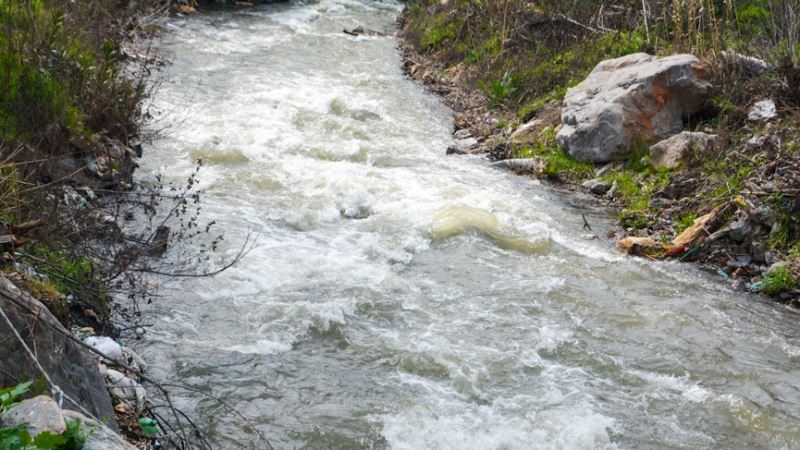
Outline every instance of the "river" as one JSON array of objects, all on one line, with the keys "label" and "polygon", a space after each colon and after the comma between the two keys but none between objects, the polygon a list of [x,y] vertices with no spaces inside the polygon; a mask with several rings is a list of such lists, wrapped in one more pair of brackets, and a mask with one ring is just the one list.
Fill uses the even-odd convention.
[{"label": "river", "polygon": [[[800,448],[800,339],[797,313],[730,290],[691,266],[622,256],[604,236],[614,223],[613,214],[492,167],[482,157],[444,156],[452,142],[452,113],[422,86],[403,75],[395,37],[350,37],[341,30],[357,26],[392,31],[403,5],[389,1],[319,0],[204,13],[171,21],[159,44],[161,54],[171,61],[154,99],[155,127],[168,127],[146,151],[139,177],[146,179],[158,173],[178,182],[202,159],[203,220],[215,220],[225,235],[222,251],[231,256],[251,231],[259,234],[257,245],[239,264],[215,278],[163,280],[162,297],[145,308],[145,321],[152,325],[138,349],[150,361],[155,378],[181,382],[223,398],[251,420],[277,449]],[[266,448],[243,420],[197,392],[176,391],[176,404],[190,414],[219,448]],[[582,230],[584,213],[595,231]]]}]

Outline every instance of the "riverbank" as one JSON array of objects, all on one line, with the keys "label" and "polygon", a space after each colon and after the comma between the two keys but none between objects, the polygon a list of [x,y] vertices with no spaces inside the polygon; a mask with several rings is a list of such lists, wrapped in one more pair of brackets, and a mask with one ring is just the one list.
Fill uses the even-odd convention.
[{"label": "riverbank", "polygon": [[[506,167],[568,189],[587,192],[619,211],[619,232],[608,236],[629,252],[651,258],[693,262],[728,281],[735,289],[756,291],[793,306],[800,306],[800,224],[797,219],[800,182],[800,105],[795,86],[798,73],[796,43],[784,35],[783,12],[744,3],[723,11],[686,10],[676,14],[703,16],[704,29],[685,29],[685,35],[672,34],[675,26],[686,26],[685,22],[668,23],[674,11],[656,1],[645,14],[622,2],[602,12],[588,5],[565,10],[554,1],[533,9],[522,2],[507,2],[504,7],[489,4],[416,2],[408,5],[399,23],[406,71],[442,97],[455,113],[457,145],[447,153],[482,153]],[[644,51],[660,55],[691,51],[701,57],[713,85],[713,93],[704,108],[684,122],[684,130],[701,132],[714,137],[714,144],[669,167],[655,167],[648,142],[634,148],[625,159],[599,164],[578,161],[570,157],[555,137],[561,129],[562,101],[568,89],[579,84],[600,61]],[[778,105],[768,118],[753,116],[754,103]],[[742,24],[749,13],[760,17],[749,29]],[[766,31],[776,40],[770,41],[757,37]],[[762,60],[739,52],[756,53]]]},{"label": "riverbank", "polygon": [[[42,421],[27,427],[32,439],[44,431],[57,434],[49,445],[91,446],[104,449],[133,448],[108,431],[117,432],[141,448],[150,448],[171,424],[181,430],[162,439],[164,445],[179,445],[186,435],[175,410],[159,413],[151,400],[159,398],[169,404],[169,393],[145,375],[146,363],[131,349],[120,345],[116,340],[139,337],[146,331],[140,325],[138,303],[152,300],[151,290],[143,280],[147,273],[174,268],[158,259],[176,241],[193,235],[180,225],[173,231],[165,224],[179,216],[191,222],[192,213],[176,207],[192,195],[190,186],[149,185],[135,186],[133,175],[144,155],[142,144],[152,137],[140,127],[150,114],[144,103],[151,93],[160,63],[149,45],[158,21],[190,3],[158,1],[78,2],[55,0],[0,3],[0,178],[0,302],[5,320],[0,323],[0,388],[6,388],[0,413],[3,442],[26,444],[24,429],[14,411],[25,410]],[[56,401],[40,398],[22,399],[48,392]],[[152,399],[146,399],[144,383],[152,387]],[[196,437],[188,445],[201,445],[202,438]],[[53,428],[41,427],[41,423],[58,424]],[[153,421],[172,414],[175,419]]]}]

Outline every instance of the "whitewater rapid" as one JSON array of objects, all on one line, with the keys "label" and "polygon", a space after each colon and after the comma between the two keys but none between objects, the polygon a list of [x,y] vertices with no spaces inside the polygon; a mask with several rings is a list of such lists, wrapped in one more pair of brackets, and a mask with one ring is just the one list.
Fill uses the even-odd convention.
[{"label": "whitewater rapid", "polygon": [[[239,264],[215,278],[160,280],[162,297],[143,309],[149,330],[137,348],[149,361],[156,378],[184,383],[223,398],[238,409],[279,449],[799,448],[800,440],[800,341],[797,314],[729,290],[690,266],[630,259],[582,228],[584,213],[598,236],[604,236],[615,220],[606,212],[489,166],[482,157],[444,156],[452,142],[452,113],[433,95],[403,74],[395,37],[351,37],[341,31],[358,26],[391,32],[403,5],[388,1],[319,0],[204,13],[171,21],[157,46],[170,63],[154,99],[154,128],[164,130],[147,149],[139,175],[145,182],[159,173],[174,182],[184,179],[202,158],[203,221],[214,220],[224,233],[223,252],[233,255],[249,233],[258,233],[257,245]],[[195,392],[175,391],[177,405],[192,415],[218,448],[265,448],[245,422],[216,402]]]}]

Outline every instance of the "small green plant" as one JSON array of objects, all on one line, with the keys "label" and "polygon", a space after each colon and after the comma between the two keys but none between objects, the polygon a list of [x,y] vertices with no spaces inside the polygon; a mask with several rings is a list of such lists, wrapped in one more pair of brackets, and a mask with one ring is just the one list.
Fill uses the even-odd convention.
[{"label": "small green plant", "polygon": [[516,80],[507,70],[501,79],[497,80],[492,80],[489,84],[479,79],[478,83],[487,95],[489,98],[489,108],[495,108],[501,105],[516,88]]},{"label": "small green plant", "polygon": [[698,218],[697,214],[690,213],[682,216],[678,217],[676,221],[675,232],[679,234],[684,231],[688,228],[693,225],[694,221]]},{"label": "small green plant", "polygon": [[793,289],[798,286],[798,281],[794,276],[789,269],[782,265],[778,265],[771,270],[764,276],[763,282],[763,292],[770,295],[776,295]]},{"label": "small green plant", "polygon": [[623,227],[638,230],[644,229],[650,226],[650,221],[647,216],[643,213],[639,211],[632,211],[627,209],[623,210],[619,213],[620,223]]}]

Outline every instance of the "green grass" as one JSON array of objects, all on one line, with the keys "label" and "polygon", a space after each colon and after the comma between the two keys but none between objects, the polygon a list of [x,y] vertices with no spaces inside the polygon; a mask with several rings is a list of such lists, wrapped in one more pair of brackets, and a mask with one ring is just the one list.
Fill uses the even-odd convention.
[{"label": "green grass", "polygon": [[536,157],[541,159],[545,166],[543,170],[543,174],[549,177],[564,178],[574,178],[579,179],[591,175],[595,168],[594,164],[577,161],[568,156],[563,148],[556,143],[556,133],[555,129],[548,127],[542,131],[532,143],[520,147],[515,150],[514,155],[517,158],[527,158]]},{"label": "green grass", "polygon": [[675,221],[676,222],[675,231],[678,235],[694,224],[694,222],[698,217],[698,215],[694,213],[690,213],[678,217]]},{"label": "green grass", "polygon": [[455,39],[458,28],[457,22],[449,22],[446,14],[440,14],[429,17],[425,21],[426,25],[420,40],[422,47],[427,51],[434,51],[440,48],[447,42]]},{"label": "green grass", "polygon": [[39,272],[48,277],[48,284],[57,291],[64,295],[84,293],[103,296],[105,290],[98,286],[96,276],[99,272],[96,264],[88,259],[74,256],[63,250],[51,250],[43,244],[35,244],[27,247],[21,258],[32,265]]},{"label": "green grass", "polygon": [[786,291],[790,291],[798,286],[798,281],[791,272],[791,271],[784,266],[780,265],[780,266],[775,267],[765,275],[762,281],[763,287],[763,292],[769,295],[776,295]]}]

